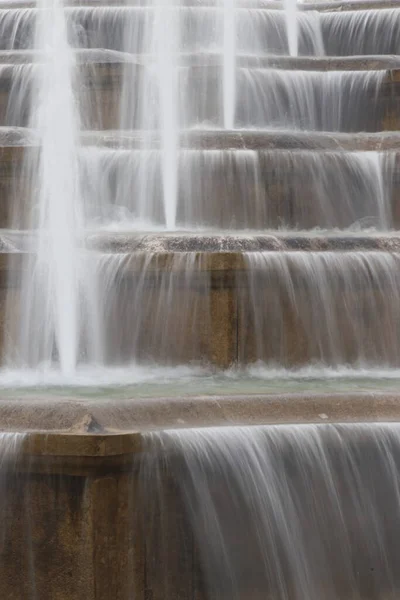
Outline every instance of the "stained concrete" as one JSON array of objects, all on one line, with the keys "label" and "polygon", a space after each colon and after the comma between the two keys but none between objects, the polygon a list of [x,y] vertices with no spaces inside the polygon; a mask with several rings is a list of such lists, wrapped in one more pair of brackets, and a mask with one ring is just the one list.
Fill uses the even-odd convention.
[{"label": "stained concrete", "polygon": [[[146,486],[139,469],[141,453],[145,450],[141,433],[153,428],[269,423],[389,421],[400,419],[400,402],[397,394],[335,394],[331,395],[295,394],[285,396],[279,395],[264,396],[131,399],[122,402],[43,397],[31,398],[3,397],[0,402],[0,425],[5,429],[47,428],[27,434],[13,468],[8,473],[3,464],[0,506],[0,596],[5,599],[76,600],[124,600],[207,599],[202,563],[175,481],[165,469],[154,493],[162,495],[162,512],[153,509],[161,499],[144,495]],[[129,427],[135,431],[121,431]]]},{"label": "stained concrete", "polygon": [[66,455],[105,456],[134,453],[140,450],[140,433],[156,429],[226,425],[251,424],[400,421],[400,399],[398,393],[377,391],[368,392],[328,393],[303,392],[236,395],[212,395],[150,398],[136,397],[115,400],[82,398],[67,395],[54,397],[49,393],[42,395],[13,393],[9,398],[5,392],[0,398],[0,430],[11,431],[31,431],[32,435],[28,438],[26,452],[43,455]]}]

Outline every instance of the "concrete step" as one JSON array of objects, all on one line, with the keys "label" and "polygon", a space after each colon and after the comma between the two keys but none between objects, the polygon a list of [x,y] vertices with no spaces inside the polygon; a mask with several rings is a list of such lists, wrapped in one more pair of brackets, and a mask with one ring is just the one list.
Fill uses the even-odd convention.
[{"label": "concrete step", "polygon": [[[178,180],[177,223],[183,228],[207,227],[238,230],[243,229],[259,230],[283,227],[296,229],[329,228],[375,228],[386,230],[400,227],[400,181],[399,176],[400,136],[367,136],[361,141],[348,136],[343,139],[353,144],[352,152],[341,147],[338,140],[327,136],[287,136],[279,134],[251,137],[210,132],[211,141],[204,132],[198,132],[191,140],[189,135],[183,140],[186,145],[178,154],[177,176]],[[86,203],[86,220],[105,226],[121,221],[121,209],[132,226],[140,218],[163,227],[164,223],[163,193],[161,184],[162,153],[156,149],[152,151],[114,146],[82,146],[79,154],[84,197],[96,198],[96,206]],[[24,167],[24,159],[38,160],[35,147],[7,146],[0,149],[0,227],[29,227],[30,210],[35,204],[31,182]],[[145,208],[140,209],[137,199],[143,195],[139,173],[148,173],[152,185],[146,189],[148,201]]]},{"label": "concrete step", "polygon": [[[284,369],[322,363],[331,367],[362,364],[385,368],[400,366],[400,313],[397,299],[400,293],[400,238],[396,235],[373,236],[263,235],[203,235],[165,236],[151,235],[100,236],[89,239],[85,261],[91,260],[97,277],[107,337],[106,354],[120,365],[151,360],[166,365],[194,363],[218,367],[243,366],[262,361]],[[3,265],[1,299],[14,307],[16,321],[11,316],[5,327],[14,327],[18,322],[18,307],[24,300],[21,295],[21,253],[0,254]],[[35,264],[33,255],[27,266],[30,278]]]},{"label": "concrete step", "polygon": [[[334,11],[320,12],[313,10],[301,11],[298,16],[299,30],[299,55],[346,55],[399,54],[400,11],[398,5],[393,8],[372,8],[361,10],[337,10],[340,5]],[[145,6],[86,5],[66,7],[66,15],[69,23],[71,44],[76,47],[99,48],[137,53],[149,52],[147,45],[153,22],[154,8]],[[239,23],[237,51],[243,54],[288,54],[285,13],[281,10],[254,9],[246,7],[237,9],[237,22]],[[175,10],[183,32],[178,45],[183,52],[196,52],[221,46],[223,37],[223,11],[218,7],[181,6]],[[25,49],[33,47],[33,32],[37,8],[0,8],[0,49]],[[137,37],[136,31],[141,31],[144,35]],[[184,34],[190,30],[190,37]]]},{"label": "concrete step", "polygon": [[[257,151],[278,150],[341,151],[355,152],[368,151],[377,152],[400,150],[400,132],[390,131],[371,133],[360,132],[356,133],[306,131],[268,130],[235,130],[196,129],[182,131],[179,140],[179,147],[185,150],[253,150]],[[144,148],[156,150],[160,148],[159,134],[137,131],[98,130],[100,131],[83,131],[81,135],[82,146],[86,147],[131,150]],[[6,161],[11,160],[18,164],[22,159],[25,149],[36,147],[39,138],[32,129],[17,127],[0,127],[0,148]]]},{"label": "concrete step", "polygon": [[[269,68],[238,68],[236,72],[237,87],[236,118],[236,127],[277,128],[281,127],[332,131],[379,131],[399,129],[400,69],[380,69],[384,59],[378,59],[377,69],[333,71],[317,70],[293,70],[290,75],[279,69]],[[120,113],[121,97],[127,106],[136,106],[133,93],[144,86],[147,68],[140,64],[121,62],[83,63],[80,71],[79,92],[83,124],[88,129],[117,129],[122,125],[132,130],[140,126],[139,109],[129,111],[129,118]],[[179,87],[182,106],[179,112],[183,129],[205,122],[221,128],[223,121],[223,95],[221,66],[214,65],[183,67],[179,70]],[[30,103],[30,91],[38,65],[27,63],[9,65],[2,62],[0,66],[0,124],[8,126],[26,126],[29,121]],[[367,66],[361,59],[358,66]],[[155,86],[154,82],[148,81],[146,85]],[[309,110],[310,102],[316,110]]]},{"label": "concrete step", "polygon": [[[234,382],[224,381],[229,391],[215,393],[211,382],[207,394],[168,395],[169,388],[174,386],[179,390],[179,383],[175,382],[162,386],[150,383],[128,389],[121,388],[120,398],[117,394],[118,411],[114,410],[116,398],[95,399],[80,389],[66,395],[15,388],[2,390],[0,396],[0,425],[3,430],[29,432],[23,447],[23,454],[34,457],[34,467],[39,470],[40,462],[51,456],[63,456],[71,467],[81,456],[81,466],[84,467],[84,457],[107,457],[139,452],[143,449],[141,435],[151,430],[212,426],[278,424],[398,422],[400,418],[399,395],[396,389],[398,381],[394,372],[382,378],[355,377],[366,389],[356,390],[355,382],[344,376],[335,383],[327,380],[327,390],[323,392],[315,391],[319,381],[316,375],[313,382],[291,372],[292,383],[302,388],[296,391],[268,391],[268,380],[249,380],[244,372]],[[215,391],[225,384],[222,377],[215,385]],[[86,467],[94,466],[93,460],[87,463]],[[196,377],[191,384],[196,388]],[[280,381],[278,373],[274,381]],[[115,389],[109,392],[115,396]],[[271,386],[275,383],[271,377]]]},{"label": "concrete step", "polygon": [[[307,12],[314,11],[323,13],[328,12],[340,12],[395,9],[399,7],[397,0],[334,0],[334,1],[298,3],[297,7],[299,12]],[[127,3],[122,0],[70,0],[64,4],[67,8],[74,7],[88,7],[111,8],[136,7],[146,7],[147,3],[143,0],[131,0]],[[237,9],[252,9],[274,11],[284,11],[285,7],[283,1],[265,0],[237,0],[233,7]],[[217,0],[182,0],[182,2],[176,3],[176,8],[181,7],[204,8],[211,7],[221,8],[221,3]],[[13,0],[9,2],[5,1],[1,3],[1,8],[5,10],[16,9],[34,9],[38,5],[32,0],[31,2],[24,0]],[[155,6],[149,2],[148,6]]]},{"label": "concrete step", "polygon": [[[372,487],[363,487],[379,514],[385,508],[394,506],[389,514],[396,515],[396,497],[391,472],[382,458],[398,461],[398,425],[379,421],[398,420],[398,395],[344,394],[333,396],[302,395],[253,397],[249,394],[247,398],[178,398],[141,401],[135,398],[130,402],[129,415],[138,402],[137,422],[145,424],[129,434],[114,430],[104,434],[80,429],[66,433],[41,431],[27,433],[20,444],[10,437],[16,455],[3,459],[2,470],[4,481],[2,514],[4,551],[0,569],[0,591],[3,597],[26,597],[32,584],[31,559],[35,561],[34,577],[36,593],[42,598],[55,598],[62,588],[64,597],[91,600],[110,598],[145,600],[149,595],[155,600],[179,597],[188,598],[193,592],[199,600],[206,600],[207,580],[198,550],[198,539],[186,515],[178,484],[186,472],[182,454],[166,440],[161,454],[156,441],[146,437],[146,414],[155,417],[156,423],[182,425],[186,421],[201,426],[218,423],[233,426],[242,415],[243,422],[263,423],[283,417],[285,422],[298,424],[296,428],[282,427],[271,429],[279,456],[272,451],[267,458],[279,460],[280,482],[289,480],[303,507],[312,495],[313,506],[328,508],[331,496],[319,496],[327,489],[341,490],[333,499],[342,506],[340,526],[351,530],[350,549],[357,554],[357,587],[369,587],[371,580],[371,535],[367,554],[358,548],[365,522],[353,517],[354,479],[347,480],[343,465],[351,458],[357,466],[358,481]],[[86,411],[74,401],[44,396],[23,404],[36,424],[41,413],[44,424],[56,414],[83,416],[82,424],[95,423],[93,402]],[[329,458],[329,472],[322,471],[317,459],[306,462],[302,453],[295,453],[297,436],[305,436],[310,446],[317,436],[319,451]],[[236,550],[243,548],[252,556],[253,543],[242,544],[255,521],[240,503],[235,531]],[[232,482],[231,475],[227,470],[224,477],[213,477],[214,483],[205,488],[214,502],[221,496],[231,515],[230,495],[226,486]],[[376,553],[382,552],[382,540],[395,549],[397,537],[396,521],[383,521]],[[325,509],[314,513],[304,512],[307,532],[316,523],[332,528]],[[306,423],[308,419],[320,421],[329,415],[335,416],[338,427],[321,423],[317,430]],[[332,571],[340,589],[343,575],[337,555],[332,556]],[[12,409],[3,401],[0,408],[0,424],[5,430]],[[26,432],[26,419],[20,419],[19,402],[14,402],[15,413],[10,419]],[[113,421],[119,410],[105,408],[97,405],[97,412],[108,413]],[[168,552],[159,541],[161,534],[168,543]],[[304,486],[305,476],[312,478],[314,485]],[[207,466],[208,476],[214,465],[211,460]],[[246,429],[250,441],[256,432]],[[154,574],[154,557],[159,559]],[[398,587],[396,576],[391,585]],[[211,434],[204,428],[205,437]]]},{"label": "concrete step", "polygon": [[[122,254],[127,256],[120,268],[125,272],[135,272],[141,269],[141,262],[146,259],[146,254],[150,255],[150,260],[147,265],[152,271],[160,267],[181,273],[186,268],[184,263],[174,262],[175,255],[193,253],[202,255],[203,261],[194,265],[194,270],[205,271],[237,270],[246,269],[243,254],[247,252],[253,253],[272,252],[301,252],[322,253],[371,252],[396,253],[400,252],[400,232],[379,233],[375,232],[355,232],[281,231],[277,230],[249,232],[181,232],[133,232],[129,231],[113,232],[88,230],[82,243],[82,247],[105,255]],[[15,258],[14,265],[20,270],[22,266],[23,253],[32,251],[35,240],[35,232],[2,229],[0,237],[0,270],[4,284],[4,275],[7,271],[10,258]]]},{"label": "concrete step", "polygon": [[[400,149],[400,132],[390,131],[371,133],[360,132],[356,133],[331,132],[289,131],[280,129],[268,130],[234,130],[195,129],[182,131],[179,141],[179,148],[190,150],[253,150],[257,151],[268,150],[305,150],[316,151],[333,150],[354,152],[367,151],[396,151]],[[82,144],[87,146],[112,148],[126,150],[143,148],[160,149],[160,139],[157,133],[150,134],[139,131],[90,131],[82,133]],[[0,128],[0,147],[22,146],[34,144],[35,137],[33,132],[22,128]],[[17,154],[21,151],[15,150]]]},{"label": "concrete step", "polygon": [[[236,68],[293,70],[306,71],[364,71],[395,70],[400,68],[400,57],[396,55],[330,56],[301,56],[297,57],[273,55],[249,55],[237,53],[234,64]],[[131,65],[146,67],[152,67],[158,56],[150,54],[135,54],[103,49],[79,49],[74,52],[75,60],[82,70],[82,75],[88,76],[91,68],[95,70],[104,65],[111,64],[113,68],[126,69]],[[223,68],[223,57],[221,52],[215,51],[204,51],[195,53],[178,53],[174,59],[177,67]],[[40,53],[33,50],[1,50],[0,55],[0,65],[7,65],[10,70],[15,65],[28,65],[39,64],[43,63]]]}]

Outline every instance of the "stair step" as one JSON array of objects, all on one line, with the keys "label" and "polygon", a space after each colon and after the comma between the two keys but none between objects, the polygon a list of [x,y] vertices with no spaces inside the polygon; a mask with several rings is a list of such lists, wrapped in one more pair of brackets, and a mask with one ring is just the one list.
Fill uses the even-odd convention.
[{"label": "stair step", "polygon": [[[400,8],[391,8],[360,10],[339,10],[327,12],[301,11],[298,15],[300,55],[364,55],[383,54],[394,55],[399,54]],[[135,53],[150,52],[149,42],[153,22],[154,8],[143,6],[70,6],[65,9],[70,29],[70,43],[76,47],[100,48]],[[286,14],[281,10],[239,8],[237,12],[237,51],[242,54],[289,54],[286,30]],[[177,42],[182,51],[192,53],[223,46],[223,9],[212,7],[192,7],[182,6],[176,9],[182,35]],[[24,49],[33,47],[33,31],[37,8],[0,8],[0,49]],[[138,39],[137,31],[143,32]],[[190,31],[190,36],[184,33]]]},{"label": "stair step", "polygon": [[[181,252],[186,253],[191,252],[206,253],[206,264],[200,263],[196,266],[202,270],[214,270],[239,269],[244,268],[243,257],[243,252],[364,252],[400,252],[400,234],[330,234],[282,232],[236,234],[232,233],[147,233],[142,234],[116,233],[103,233],[89,234],[87,241],[89,247],[103,252],[126,253],[148,253],[156,256],[173,254]],[[178,263],[171,267],[181,270],[183,266]],[[232,255],[226,263],[226,257],[220,254]]]},{"label": "stair step", "polygon": [[[155,269],[167,267],[171,270],[180,272],[186,269],[185,262],[174,262],[175,255],[193,253],[202,255],[203,260],[193,264],[193,271],[236,270],[246,269],[244,253],[314,253],[326,253],[330,256],[334,252],[343,257],[346,253],[366,253],[373,257],[378,252],[400,254],[400,233],[351,233],[285,232],[276,230],[265,233],[259,232],[252,233],[200,232],[89,232],[84,243],[85,248],[107,255],[125,255],[127,259],[122,268],[128,271],[141,271],[141,263],[146,262],[147,268]],[[20,252],[30,252],[35,240],[34,232],[25,232],[8,231],[3,229],[0,236],[0,268],[2,272],[8,269],[9,251],[13,250],[12,256],[22,265]],[[129,262],[130,257],[134,258],[133,262]]]},{"label": "stair step", "polygon": [[[257,361],[274,362],[275,366],[288,368],[320,363],[336,367],[347,365],[383,365],[387,368],[400,366],[400,326],[398,298],[400,294],[400,238],[396,236],[341,236],[337,238],[320,236],[256,236],[258,250],[249,244],[255,240],[250,236],[206,236],[125,236],[125,246],[112,246],[109,252],[87,252],[84,260],[92,260],[104,312],[108,350],[118,365],[151,358],[162,365],[194,361],[225,368],[235,363],[244,366]],[[7,281],[14,295],[18,294],[18,284],[20,280],[21,254],[0,255],[1,262],[8,265],[2,272],[2,286]],[[30,274],[35,263],[28,265],[25,259],[24,264]],[[298,249],[289,249],[290,243]]]},{"label": "stair step", "polygon": [[[343,12],[373,10],[383,10],[399,8],[398,0],[333,0],[335,1],[298,3],[297,8],[300,13],[315,12]],[[68,0],[65,4],[66,8],[75,7],[93,7],[108,8],[141,7],[143,8],[157,6],[157,2],[152,3],[151,0],[130,0],[125,2],[122,0]],[[284,12],[285,6],[283,1],[265,0],[236,0],[234,3],[234,8],[239,9],[278,11]],[[207,8],[221,8],[223,5],[221,0],[183,0],[180,2],[176,1],[175,7]],[[37,5],[35,1],[19,0],[6,1],[1,3],[1,9],[5,10],[18,9],[20,10],[36,8]],[[171,2],[170,7],[175,6]]]},{"label": "stair step", "polygon": [[[237,69],[236,127],[273,128],[281,127],[331,131],[379,131],[400,129],[400,69],[359,71],[292,71],[290,75],[279,69]],[[111,62],[103,63],[82,64],[82,77],[79,88],[79,97],[84,108],[83,123],[90,129],[118,129],[121,123],[120,106],[123,93],[125,105],[133,107],[138,93],[143,87],[144,69],[141,65]],[[222,103],[223,95],[221,66],[210,66],[181,68],[179,86],[181,128],[192,127],[205,122],[217,127],[223,125]],[[30,93],[35,71],[40,66],[29,63],[16,65],[0,64],[0,124],[10,126],[25,126],[29,123]],[[132,130],[141,125],[137,115],[131,110],[124,126]],[[204,93],[208,99],[204,103]]]},{"label": "stair step", "polygon": [[[377,151],[310,150],[298,143],[283,149],[270,148],[209,150],[197,149],[182,150],[178,155],[177,175],[178,189],[176,213],[178,225],[185,228],[208,227],[238,230],[244,229],[261,230],[276,228],[311,229],[315,228],[366,229],[373,227],[384,230],[400,227],[400,150]],[[95,221],[105,226],[126,221],[134,228],[136,220],[157,223],[161,228],[164,224],[164,210],[161,177],[162,156],[160,152],[90,146],[80,149],[79,161],[83,183],[82,192],[86,198],[96,198],[96,206],[86,202],[85,215],[88,223]],[[8,146],[0,149],[0,191],[0,227],[26,226],[30,210],[37,203],[32,194],[32,186],[23,169],[24,148]],[[139,173],[148,174],[150,183],[144,192]],[[144,193],[147,198],[146,204],[137,201]]]},{"label": "stair step", "polygon": [[[275,130],[255,130],[195,129],[180,131],[179,147],[183,150],[253,150],[257,151],[280,150],[338,151],[357,152],[368,151],[375,152],[400,151],[400,132],[392,131],[370,133],[318,132]],[[160,148],[160,139],[157,132],[153,133],[138,131],[102,130],[100,131],[83,131],[81,137],[82,145],[100,149],[132,150],[145,148],[156,150]],[[0,148],[2,152],[2,160],[19,163],[22,159],[25,148],[36,147],[38,138],[33,130],[23,127],[0,127]]]},{"label": "stair step", "polygon": [[[320,57],[307,56],[303,57],[297,57],[270,55],[260,56],[238,54],[234,61],[235,68],[262,69],[272,69],[298,71],[387,71],[400,69],[400,56],[395,55]],[[101,69],[108,65],[113,69],[127,69],[131,65],[143,67],[153,67],[157,59],[157,55],[141,54],[136,55],[111,50],[95,49],[79,49],[74,52],[77,64],[85,71],[85,67],[90,67],[88,75],[92,74],[92,69]],[[174,60],[177,67],[186,67],[210,69],[223,67],[223,57],[222,52],[200,52],[196,53],[179,53]],[[13,66],[41,64],[40,53],[30,50],[1,50],[0,55],[0,64],[9,67],[9,73],[16,75]],[[7,72],[3,73],[5,81],[3,85],[7,86]]]},{"label": "stair step", "polygon": [[[189,388],[187,380],[139,385],[131,390],[133,398],[122,388],[120,398],[113,389],[111,399],[95,398],[76,388],[66,396],[57,390],[56,399],[51,391],[6,390],[0,399],[0,414],[8,429],[18,431],[25,428],[42,432],[28,435],[25,451],[36,449],[29,462],[38,461],[38,454],[56,454],[57,442],[59,453],[73,455],[77,450],[77,433],[85,440],[85,458],[99,451],[99,435],[77,430],[77,426],[89,420],[100,425],[103,432],[109,434],[103,438],[102,453],[112,452],[112,441],[120,431],[124,432],[121,445],[127,453],[127,439],[141,436],[139,432],[155,428],[194,427],[293,423],[367,422],[376,421],[387,422],[400,420],[400,401],[395,374],[383,381],[371,381],[366,377],[339,379],[335,383],[327,371],[323,391],[319,387],[324,374],[322,370],[318,381],[316,368],[314,381],[300,374],[296,380],[296,372],[278,373],[271,379],[247,380],[244,372],[240,378],[203,379],[193,374]],[[139,441],[133,445],[132,451],[138,450]],[[278,379],[281,389],[275,388]],[[60,430],[69,432],[60,436]],[[117,400],[118,412],[114,409]],[[54,411],[54,401],[58,407]]]}]

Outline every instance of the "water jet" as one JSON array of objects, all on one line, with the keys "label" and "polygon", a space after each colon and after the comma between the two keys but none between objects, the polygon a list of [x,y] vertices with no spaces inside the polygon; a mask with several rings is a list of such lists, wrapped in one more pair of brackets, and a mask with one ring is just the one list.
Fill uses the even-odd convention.
[{"label": "water jet", "polygon": [[391,0],[304,2],[264,0],[35,1],[7,0],[0,4],[0,558],[0,596],[6,598],[111,600],[262,600],[387,600],[399,596],[400,368],[400,180],[398,174],[400,151],[400,8]]}]

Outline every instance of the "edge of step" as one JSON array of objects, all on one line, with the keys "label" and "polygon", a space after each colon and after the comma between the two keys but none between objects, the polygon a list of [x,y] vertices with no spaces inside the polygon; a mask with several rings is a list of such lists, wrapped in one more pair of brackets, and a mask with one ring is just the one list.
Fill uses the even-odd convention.
[{"label": "edge of step", "polygon": [[364,392],[319,394],[303,392],[283,394],[254,394],[244,395],[142,398],[134,398],[119,401],[116,409],[115,400],[81,400],[48,396],[0,398],[0,426],[3,432],[25,432],[20,453],[16,460],[17,470],[84,475],[88,472],[132,468],[136,456],[144,450],[142,434],[148,431],[180,428],[300,424],[359,423],[400,422],[399,396],[395,393]]},{"label": "edge of step", "polygon": [[[237,55],[236,60],[236,66],[240,68],[309,71],[393,71],[400,70],[400,57],[395,55],[368,55],[336,57],[332,56],[317,57],[307,56],[296,57],[275,55]],[[104,49],[75,50],[75,58],[82,69],[89,64],[91,69],[88,74],[91,78],[95,75],[93,68],[116,70],[124,68],[129,65],[144,66],[153,60],[150,55],[133,55],[122,52]],[[40,53],[30,50],[0,50],[0,67],[3,71],[7,68],[18,67],[25,65],[31,66],[40,63]],[[213,52],[205,53],[183,53],[178,56],[180,66],[196,68],[222,68],[223,60],[221,53]]]},{"label": "edge of step", "polygon": [[[303,231],[295,232],[291,231],[283,232],[278,231],[237,233],[217,232],[194,232],[189,230],[182,232],[139,232],[129,231],[112,233],[104,231],[88,232],[81,248],[106,255],[112,254],[139,256],[146,254],[162,257],[193,253],[210,257],[206,262],[212,264],[220,262],[218,257],[235,257],[247,252],[391,252],[396,253],[400,252],[400,232],[377,233],[344,231],[332,233],[328,232]],[[21,232],[0,230],[0,271],[8,270],[11,259],[15,268],[34,244],[34,233],[25,231]]]},{"label": "edge of step", "polygon": [[[362,0],[336,1],[310,3],[306,2],[297,4],[300,12],[306,12],[313,11],[326,13],[327,12],[345,12],[367,10],[377,10],[394,9],[399,8],[398,0]],[[108,8],[146,8],[146,4],[141,0],[133,0],[126,2],[119,0],[85,0],[82,2],[79,0],[69,0],[65,8],[69,9]],[[283,2],[278,0],[237,0],[236,4],[237,8],[264,10],[285,10]],[[36,2],[27,0],[15,0],[1,3],[0,10],[14,10],[33,9],[37,7]],[[218,2],[215,0],[184,0],[180,6],[195,8],[207,8],[218,7]]]},{"label": "edge of step", "polygon": [[[268,130],[234,130],[210,129],[208,130],[185,130],[180,133],[180,149],[185,150],[247,150],[264,151],[275,150],[346,151],[350,152],[369,151],[400,151],[400,132],[392,131],[370,133],[362,132],[354,133],[336,132]],[[151,134],[139,131],[113,130],[83,131],[81,137],[82,146],[102,149],[119,150],[140,150],[146,141],[146,149],[152,147],[156,150],[160,145],[160,139],[157,133]],[[1,161],[8,156],[10,160],[16,160],[18,155],[22,156],[24,149],[37,147],[37,137],[34,130],[22,127],[0,127],[0,145]]]}]

